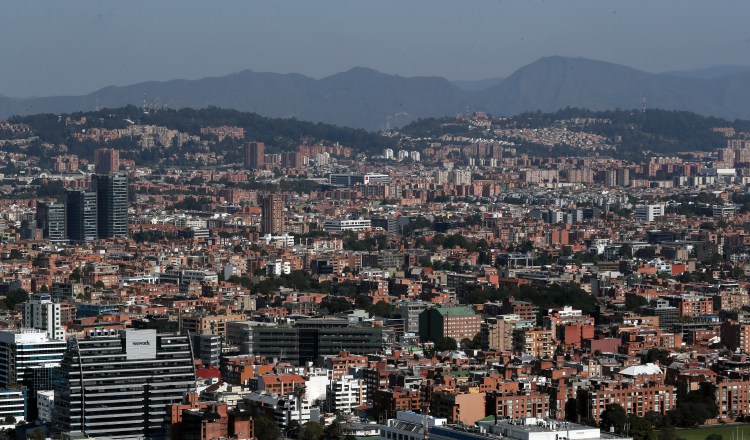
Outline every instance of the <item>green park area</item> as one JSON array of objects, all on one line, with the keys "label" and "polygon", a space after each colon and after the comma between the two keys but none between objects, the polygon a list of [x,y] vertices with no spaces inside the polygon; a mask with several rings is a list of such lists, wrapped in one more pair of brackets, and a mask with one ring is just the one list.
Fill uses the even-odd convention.
[{"label": "green park area", "polygon": [[689,440],[706,440],[710,435],[712,440],[743,440],[745,436],[750,440],[750,424],[732,424],[728,425],[721,425],[708,427],[685,429],[679,429],[675,431],[675,436],[680,439]]}]

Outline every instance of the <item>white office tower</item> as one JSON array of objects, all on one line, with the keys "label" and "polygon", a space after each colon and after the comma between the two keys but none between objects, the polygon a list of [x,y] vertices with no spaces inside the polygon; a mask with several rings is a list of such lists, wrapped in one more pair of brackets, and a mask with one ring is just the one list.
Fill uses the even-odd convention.
[{"label": "white office tower", "polygon": [[419,162],[421,159],[421,155],[419,151],[411,151],[409,154],[410,157],[412,161],[417,162]]},{"label": "white office tower", "polygon": [[63,340],[65,336],[65,331],[61,323],[61,311],[59,303],[53,303],[50,295],[44,294],[32,294],[29,301],[24,304],[23,327],[36,329],[45,331],[49,339],[58,340]]},{"label": "white office tower", "polygon": [[0,389],[13,388],[24,386],[29,390],[29,397],[34,397],[37,391],[51,389],[51,370],[59,366],[66,348],[66,343],[62,340],[51,340],[43,330],[29,329],[16,330],[0,331]]},{"label": "white office tower", "polygon": [[390,160],[392,160],[394,157],[394,150],[389,148],[386,148],[384,151],[384,158]]},{"label": "white office tower", "polygon": [[665,215],[665,204],[652,204],[650,205],[640,205],[635,207],[634,213],[634,217],[638,220],[646,222],[652,222],[658,217]]},{"label": "white office tower", "polygon": [[409,151],[405,150],[399,150],[398,153],[398,160],[400,161],[409,157]]}]

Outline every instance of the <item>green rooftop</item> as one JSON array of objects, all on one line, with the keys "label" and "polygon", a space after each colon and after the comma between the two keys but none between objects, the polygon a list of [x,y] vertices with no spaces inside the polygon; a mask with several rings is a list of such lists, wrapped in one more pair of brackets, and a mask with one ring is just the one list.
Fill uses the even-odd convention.
[{"label": "green rooftop", "polygon": [[446,316],[458,316],[475,315],[474,310],[468,307],[462,306],[456,307],[444,307],[446,308],[441,307],[436,309],[441,315]]}]

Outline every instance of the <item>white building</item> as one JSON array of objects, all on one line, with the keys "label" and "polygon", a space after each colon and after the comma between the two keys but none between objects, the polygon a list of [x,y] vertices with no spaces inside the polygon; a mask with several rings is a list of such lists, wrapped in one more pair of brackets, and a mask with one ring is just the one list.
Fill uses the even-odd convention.
[{"label": "white building", "polygon": [[319,368],[314,369],[310,369],[307,373],[302,376],[305,378],[305,397],[309,402],[313,402],[317,400],[325,400],[326,396],[327,388],[329,381],[327,369]]},{"label": "white building", "polygon": [[735,216],[737,208],[736,205],[728,204],[730,205],[712,205],[712,211],[713,217],[722,217]]},{"label": "white building", "polygon": [[291,263],[288,261],[284,261],[280,259],[277,259],[272,262],[266,263],[266,275],[272,275],[279,276],[283,274],[291,274]]},{"label": "white building", "polygon": [[32,328],[45,331],[48,339],[63,340],[65,336],[65,330],[61,323],[61,311],[59,303],[52,303],[50,295],[44,294],[32,294],[30,300],[24,304],[23,326],[27,328]]},{"label": "white building", "polygon": [[472,174],[470,170],[464,170],[456,169],[451,172],[450,178],[451,182],[457,185],[470,185],[472,181]]},{"label": "white building", "polygon": [[409,157],[409,151],[407,150],[399,150],[398,153],[398,160],[400,161],[404,159]]},{"label": "white building", "polygon": [[386,148],[384,151],[384,158],[390,160],[394,159],[394,150],[389,148]]},{"label": "white building", "polygon": [[37,391],[37,401],[38,419],[46,423],[52,423],[52,416],[54,408],[54,391],[50,390],[43,391]]},{"label": "white building", "polygon": [[641,221],[649,222],[653,222],[657,217],[662,217],[665,213],[665,204],[652,204],[650,205],[640,205],[635,207],[634,214],[635,218]]},{"label": "white building", "polygon": [[15,417],[16,423],[26,421],[27,411],[26,406],[27,402],[26,389],[18,389],[16,390],[0,390],[0,428],[8,428],[12,429],[15,425],[9,425],[5,424],[6,417]]},{"label": "white building", "polygon": [[286,233],[276,236],[269,234],[264,235],[260,238],[267,246],[272,244],[276,247],[290,247],[294,246],[295,242],[295,237]]},{"label": "white building", "polygon": [[419,162],[421,159],[421,155],[419,151],[411,151],[409,154],[410,159],[415,162]]},{"label": "white building", "polygon": [[323,229],[327,232],[358,231],[366,230],[371,228],[371,219],[355,219],[353,220],[327,220],[324,222]]},{"label": "white building", "polygon": [[446,170],[439,169],[434,171],[433,176],[435,184],[445,184],[449,182],[449,172],[450,171]]},{"label": "white building", "polygon": [[362,379],[356,379],[350,375],[343,375],[340,380],[332,380],[327,387],[327,405],[329,411],[344,414],[351,414],[356,407],[365,403],[367,399],[366,387]]},{"label": "white building", "polygon": [[310,421],[310,405],[306,398],[299,398],[293,395],[283,396],[267,392],[254,392],[244,397],[244,400],[251,405],[262,408],[273,414],[274,420],[278,426],[287,427],[291,421],[297,421],[301,426]]},{"label": "white building", "polygon": [[34,329],[22,329],[9,331],[0,331],[0,389],[17,387],[29,383],[31,378],[25,376],[37,373],[41,377],[48,377],[52,369],[59,366],[67,346],[64,340],[53,340],[47,337],[46,331]]}]

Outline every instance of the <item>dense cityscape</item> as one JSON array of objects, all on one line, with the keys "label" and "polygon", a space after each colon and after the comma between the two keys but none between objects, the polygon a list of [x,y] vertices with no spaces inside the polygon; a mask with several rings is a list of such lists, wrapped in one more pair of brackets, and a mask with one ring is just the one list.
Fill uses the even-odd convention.
[{"label": "dense cityscape", "polygon": [[[678,439],[686,428],[742,422],[750,415],[750,300],[747,275],[750,268],[750,133],[744,123],[646,109],[615,113],[572,110],[507,118],[478,113],[421,121],[377,133],[285,122],[215,109],[200,111],[128,107],[87,113],[15,117],[0,123],[0,160],[3,165],[0,256],[0,419],[9,437],[28,438],[384,439]],[[704,128],[689,135],[701,145],[665,134],[639,144],[653,117],[665,131],[685,118],[697,118]],[[615,129],[623,118],[641,121],[640,135]]]}]

